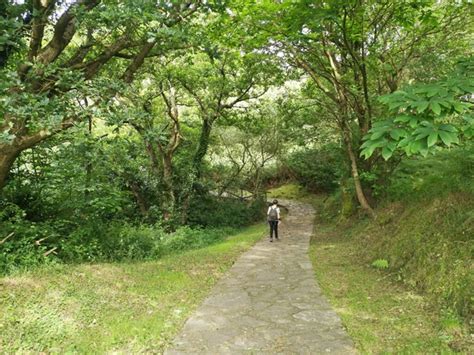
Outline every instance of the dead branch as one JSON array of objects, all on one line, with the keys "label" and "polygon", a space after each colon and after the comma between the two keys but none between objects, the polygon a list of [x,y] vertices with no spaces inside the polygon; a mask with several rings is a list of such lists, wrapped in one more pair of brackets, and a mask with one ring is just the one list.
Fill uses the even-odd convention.
[{"label": "dead branch", "polygon": [[55,252],[58,248],[59,247],[55,247],[47,251],[43,254],[45,257],[52,253],[54,254],[58,254]]},{"label": "dead branch", "polygon": [[11,232],[10,234],[5,237],[5,238],[0,241],[0,244],[2,244],[8,239],[14,235],[14,232]]},{"label": "dead branch", "polygon": [[35,240],[35,245],[40,246],[42,241],[43,241],[49,238],[50,237],[45,237],[40,239],[36,241]]}]

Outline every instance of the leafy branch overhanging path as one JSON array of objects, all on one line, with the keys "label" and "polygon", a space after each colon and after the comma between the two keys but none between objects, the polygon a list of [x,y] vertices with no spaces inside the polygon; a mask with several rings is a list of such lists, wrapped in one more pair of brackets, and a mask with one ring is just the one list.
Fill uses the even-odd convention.
[{"label": "leafy branch overhanging path", "polygon": [[219,281],[209,296],[186,323],[184,327],[165,354],[207,354],[272,353],[313,354],[326,352],[345,354],[355,353],[353,343],[344,330],[339,318],[326,300],[315,280],[313,269],[308,254],[309,240],[312,233],[314,212],[311,206],[293,201],[281,201],[289,209],[289,213],[280,229],[281,241],[272,243],[265,238],[240,257],[225,277]]}]

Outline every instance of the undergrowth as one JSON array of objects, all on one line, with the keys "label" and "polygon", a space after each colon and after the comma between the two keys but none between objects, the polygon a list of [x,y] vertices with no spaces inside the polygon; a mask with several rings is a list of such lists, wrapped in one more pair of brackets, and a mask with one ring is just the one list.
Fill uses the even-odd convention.
[{"label": "undergrowth", "polygon": [[42,265],[62,263],[139,260],[147,260],[156,259],[172,253],[209,245],[221,240],[236,228],[249,225],[262,219],[264,211],[264,201],[256,201],[247,203],[234,199],[219,199],[209,196],[205,196],[200,199],[202,205],[191,204],[188,226],[177,226],[170,232],[170,226],[163,222],[145,223],[141,221],[94,218],[49,219],[42,221],[35,221],[28,218],[26,211],[11,202],[0,200],[0,276],[14,272],[31,270]]}]

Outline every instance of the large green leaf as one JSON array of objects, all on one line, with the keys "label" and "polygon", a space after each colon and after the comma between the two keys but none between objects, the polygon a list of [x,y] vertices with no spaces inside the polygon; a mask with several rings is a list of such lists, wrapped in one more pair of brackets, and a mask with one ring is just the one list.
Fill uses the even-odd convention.
[{"label": "large green leaf", "polygon": [[427,109],[429,105],[429,101],[423,100],[424,101],[420,101],[412,103],[412,107],[416,108],[418,113],[422,113]]},{"label": "large green leaf", "polygon": [[424,140],[423,139],[419,139],[414,141],[409,144],[409,148],[411,153],[414,154],[418,153],[423,147]]},{"label": "large green leaf", "polygon": [[441,111],[441,107],[439,103],[435,101],[434,101],[430,103],[430,108],[434,114],[435,113],[436,115],[440,115]]},{"label": "large green leaf", "polygon": [[456,133],[452,132],[449,132],[441,130],[439,131],[439,135],[444,144],[445,144],[448,146],[449,146],[453,143],[459,143],[459,139]]},{"label": "large green leaf", "polygon": [[390,131],[390,135],[394,140],[398,140],[402,137],[404,136],[404,132],[406,132],[402,129],[397,128]]},{"label": "large green leaf", "polygon": [[394,151],[390,150],[387,146],[382,149],[382,157],[386,160],[387,160],[392,156],[393,152]]},{"label": "large green leaf", "polygon": [[465,110],[466,106],[462,103],[458,102],[453,102],[453,106],[456,112],[461,113]]},{"label": "large green leaf", "polygon": [[413,141],[413,137],[411,136],[407,136],[398,143],[398,147],[402,148],[407,146]]},{"label": "large green leaf", "polygon": [[428,137],[427,143],[428,147],[435,145],[438,139],[438,133],[437,131],[432,131]]},{"label": "large green leaf", "polygon": [[437,95],[438,94],[439,94],[440,89],[439,87],[434,85],[429,85],[426,91],[426,96],[428,97],[432,97]]},{"label": "large green leaf", "polygon": [[376,147],[372,145],[362,149],[362,150],[360,154],[362,157],[363,155],[365,159],[368,159],[373,153],[376,148]]},{"label": "large green leaf", "polygon": [[371,140],[376,140],[380,138],[385,135],[386,131],[384,130],[378,130],[374,132],[370,137]]},{"label": "large green leaf", "polygon": [[458,132],[458,129],[452,125],[448,124],[443,124],[439,126],[439,129],[442,130],[449,132],[453,132],[454,133]]},{"label": "large green leaf", "polygon": [[418,125],[418,118],[414,117],[412,117],[409,122],[409,126],[412,128],[416,128]]}]

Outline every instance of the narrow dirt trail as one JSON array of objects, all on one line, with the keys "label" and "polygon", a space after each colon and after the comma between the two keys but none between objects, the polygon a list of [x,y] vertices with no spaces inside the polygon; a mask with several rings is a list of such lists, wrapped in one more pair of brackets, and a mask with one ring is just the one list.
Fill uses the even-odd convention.
[{"label": "narrow dirt trail", "polygon": [[293,201],[280,201],[290,210],[280,227],[280,241],[271,243],[265,238],[240,257],[225,277],[219,281],[209,296],[186,323],[184,327],[165,354],[292,354],[316,354],[325,353],[348,354],[355,353],[352,341],[345,332],[337,315],[326,300],[317,284],[308,254],[309,242],[313,227],[314,212],[311,206]]}]

